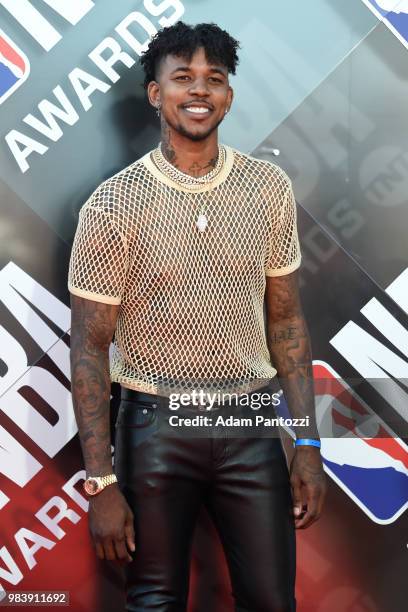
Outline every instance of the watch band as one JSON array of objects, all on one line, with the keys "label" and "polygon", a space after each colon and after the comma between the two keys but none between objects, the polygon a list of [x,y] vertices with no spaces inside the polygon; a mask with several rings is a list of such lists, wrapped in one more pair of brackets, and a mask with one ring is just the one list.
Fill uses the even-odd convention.
[{"label": "watch band", "polygon": [[100,481],[103,488],[110,484],[112,484],[115,482],[117,482],[117,478],[115,474],[110,474],[108,475],[107,475],[100,477]]}]

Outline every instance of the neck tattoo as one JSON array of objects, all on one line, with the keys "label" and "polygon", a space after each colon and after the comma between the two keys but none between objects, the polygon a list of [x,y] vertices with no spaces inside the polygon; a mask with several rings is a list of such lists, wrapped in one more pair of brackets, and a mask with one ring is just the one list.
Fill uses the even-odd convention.
[{"label": "neck tattoo", "polygon": [[[179,185],[191,191],[200,190],[203,185],[211,184],[223,169],[226,157],[226,152],[224,146],[218,145],[218,156],[215,165],[211,171],[202,176],[191,176],[181,171],[169,162],[163,154],[160,142],[159,145],[152,153],[153,160],[158,169],[166,176]],[[206,206],[202,205],[196,222],[196,226],[200,232],[204,232],[208,225],[208,219],[205,213]]]}]

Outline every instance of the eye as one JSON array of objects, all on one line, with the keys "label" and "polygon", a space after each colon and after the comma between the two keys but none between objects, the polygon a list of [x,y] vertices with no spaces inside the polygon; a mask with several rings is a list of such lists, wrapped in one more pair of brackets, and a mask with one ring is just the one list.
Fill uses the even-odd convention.
[{"label": "eye", "polygon": [[180,75],[175,78],[175,80],[185,80],[191,78],[187,75]]},{"label": "eye", "polygon": [[217,83],[221,83],[223,82],[222,79],[215,77],[210,77],[209,80]]}]

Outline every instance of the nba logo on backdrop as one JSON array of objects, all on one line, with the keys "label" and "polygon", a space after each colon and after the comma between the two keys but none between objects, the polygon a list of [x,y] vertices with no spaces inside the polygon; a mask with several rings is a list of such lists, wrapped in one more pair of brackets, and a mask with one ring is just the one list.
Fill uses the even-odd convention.
[{"label": "nba logo on backdrop", "polygon": [[[380,524],[389,524],[398,519],[408,508],[408,447],[382,419],[355,392],[334,370],[330,365],[322,361],[313,360],[313,368],[316,396],[316,419],[321,440],[321,454],[325,471],[371,520]],[[284,397],[276,411],[279,416],[286,418],[291,416]]]},{"label": "nba logo on backdrop", "polygon": [[408,48],[408,0],[362,0],[365,5],[388,27],[404,46]]},{"label": "nba logo on backdrop", "polygon": [[28,77],[30,70],[30,65],[27,57],[4,32],[0,29],[0,104],[16,91]]},{"label": "nba logo on backdrop", "polygon": [[325,469],[334,480],[373,521],[382,524],[388,524],[396,520],[408,507],[408,447],[395,433],[347,384],[328,364],[321,361],[313,361],[316,392],[316,416],[322,443],[321,453]]}]

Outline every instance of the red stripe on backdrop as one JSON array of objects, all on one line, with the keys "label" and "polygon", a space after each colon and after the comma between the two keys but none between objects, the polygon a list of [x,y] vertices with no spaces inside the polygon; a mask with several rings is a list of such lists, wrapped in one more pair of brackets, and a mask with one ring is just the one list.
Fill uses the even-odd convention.
[{"label": "red stripe on backdrop", "polygon": [[7,41],[0,35],[0,53],[8,60],[13,64],[22,70],[23,74],[26,70],[26,66],[23,59]]}]

